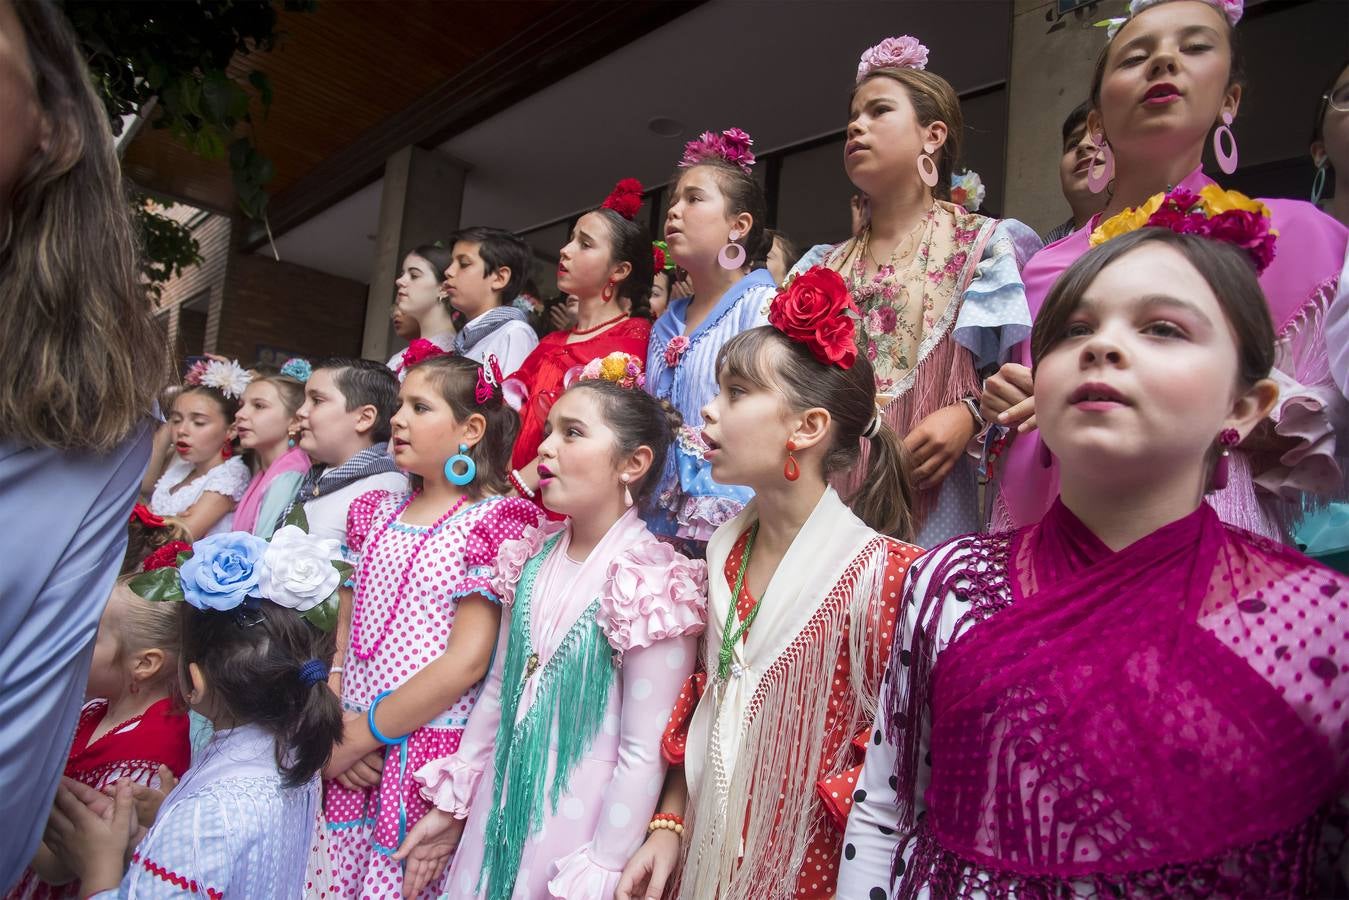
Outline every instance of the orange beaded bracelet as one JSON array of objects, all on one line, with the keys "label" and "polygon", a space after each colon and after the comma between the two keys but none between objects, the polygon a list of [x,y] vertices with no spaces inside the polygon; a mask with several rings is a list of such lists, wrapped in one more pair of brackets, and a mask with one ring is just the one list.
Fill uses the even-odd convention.
[{"label": "orange beaded bracelet", "polygon": [[684,829],[683,818],[673,813],[657,813],[652,819],[648,826],[648,833],[652,833],[657,830],[671,830],[677,835],[682,836]]}]

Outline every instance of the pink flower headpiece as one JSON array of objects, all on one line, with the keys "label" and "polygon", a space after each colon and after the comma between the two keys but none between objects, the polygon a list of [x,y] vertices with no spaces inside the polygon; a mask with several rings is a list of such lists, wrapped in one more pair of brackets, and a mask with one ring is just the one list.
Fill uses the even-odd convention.
[{"label": "pink flower headpiece", "polygon": [[[1124,24],[1144,10],[1167,0],[1131,0],[1127,16],[1108,19],[1096,23],[1097,27],[1106,27],[1108,40],[1112,40]],[[1244,14],[1244,0],[1202,0],[1217,9],[1227,20],[1232,27],[1236,26]]]},{"label": "pink flower headpiece", "polygon": [[911,69],[923,70],[927,67],[929,53],[928,49],[914,37],[907,35],[887,38],[863,53],[860,59],[855,83],[859,84],[875,70],[884,68]]},{"label": "pink flower headpiece", "polygon": [[679,163],[679,168],[690,168],[710,159],[721,159],[738,167],[748,175],[757,159],[752,151],[753,140],[747,132],[738,128],[729,128],[718,135],[708,131],[701,134],[698,139],[686,143],[683,154]]},{"label": "pink flower headpiece", "polygon": [[422,338],[417,338],[403,351],[402,358],[403,369],[412,367],[418,363],[445,354],[444,350],[429,340]]},{"label": "pink flower headpiece", "polygon": [[606,199],[601,203],[601,208],[612,210],[625,219],[630,221],[634,220],[641,206],[643,189],[641,183],[635,178],[626,178],[619,181]]}]

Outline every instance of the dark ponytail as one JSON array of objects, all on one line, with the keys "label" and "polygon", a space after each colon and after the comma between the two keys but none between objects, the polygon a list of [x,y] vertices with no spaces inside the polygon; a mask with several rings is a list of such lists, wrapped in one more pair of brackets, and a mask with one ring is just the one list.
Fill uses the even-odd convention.
[{"label": "dark ponytail", "polygon": [[334,745],[344,733],[340,703],[324,680],[301,679],[301,668],[311,659],[319,659],[326,669],[333,657],[334,640],[294,612],[267,601],[248,600],[249,606],[227,611],[203,611],[183,602],[181,667],[196,663],[206,679],[209,697],[225,715],[238,724],[256,724],[276,737],[276,757],[286,786],[293,787],[309,781],[328,762]]},{"label": "dark ponytail", "polygon": [[[814,408],[826,409],[832,418],[831,443],[822,463],[824,477],[859,464],[863,436],[870,430],[877,413],[874,369],[862,353],[850,369],[820,363],[804,345],[791,340],[771,326],[761,326],[738,334],[724,345],[718,357],[718,377],[737,377],[759,387],[781,393],[793,410],[800,412]],[[895,432],[882,422],[868,442],[869,451],[866,471],[859,488],[848,500],[855,514],[877,532],[909,542],[913,536],[913,496],[908,455]]]},{"label": "dark ponytail", "polygon": [[739,240],[746,252],[745,266],[751,270],[765,267],[772,248],[773,239],[767,227],[767,201],[762,187],[754,177],[736,165],[725,160],[716,158],[705,158],[690,168],[677,170],[676,185],[684,173],[699,168],[707,168],[712,170],[719,189],[725,199],[726,212],[732,217],[746,212],[751,216],[752,222],[749,232]]},{"label": "dark ponytail", "polygon": [[632,267],[631,273],[617,285],[617,295],[629,303],[630,314],[635,318],[651,319],[650,295],[654,278],[654,264],[650,236],[646,228],[624,217],[612,209],[601,208],[594,211],[606,222],[612,243],[611,260],[615,264],[627,261]]}]

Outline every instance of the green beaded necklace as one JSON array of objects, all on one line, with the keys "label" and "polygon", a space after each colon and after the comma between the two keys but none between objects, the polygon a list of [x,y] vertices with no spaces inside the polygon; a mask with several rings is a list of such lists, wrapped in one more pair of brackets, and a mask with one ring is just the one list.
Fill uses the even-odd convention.
[{"label": "green beaded necklace", "polygon": [[730,670],[734,647],[744,634],[757,616],[761,603],[756,601],[745,618],[733,632],[732,627],[735,623],[739,599],[760,523],[756,521],[750,532],[738,571],[725,622],[718,658],[718,678],[724,682],[727,678]]}]

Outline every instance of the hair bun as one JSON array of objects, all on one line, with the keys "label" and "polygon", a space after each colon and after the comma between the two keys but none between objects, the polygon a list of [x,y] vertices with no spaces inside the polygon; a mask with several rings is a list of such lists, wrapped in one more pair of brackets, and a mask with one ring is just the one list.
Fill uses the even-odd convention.
[{"label": "hair bun", "polygon": [[601,205],[601,208],[610,209],[629,221],[634,221],[641,205],[643,188],[640,182],[634,178],[626,178],[619,181],[611,192]]}]

